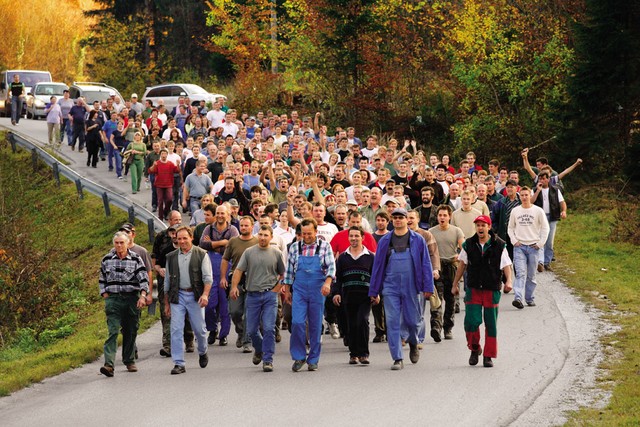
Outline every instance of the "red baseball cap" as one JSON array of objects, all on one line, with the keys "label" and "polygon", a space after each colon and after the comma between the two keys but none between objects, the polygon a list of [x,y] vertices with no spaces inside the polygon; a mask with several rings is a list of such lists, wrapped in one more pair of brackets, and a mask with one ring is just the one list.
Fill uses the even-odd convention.
[{"label": "red baseball cap", "polygon": [[485,215],[480,215],[474,219],[474,223],[481,222],[483,222],[490,226],[492,225],[492,222],[489,216]]}]

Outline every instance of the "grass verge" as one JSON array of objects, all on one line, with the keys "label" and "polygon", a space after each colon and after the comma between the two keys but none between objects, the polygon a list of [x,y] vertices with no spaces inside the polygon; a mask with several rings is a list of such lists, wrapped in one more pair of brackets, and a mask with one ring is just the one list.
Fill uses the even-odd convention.
[{"label": "grass verge", "polygon": [[[567,425],[574,426],[595,425],[613,426],[640,425],[640,315],[640,290],[639,273],[640,247],[630,243],[613,241],[609,238],[616,219],[615,211],[621,202],[603,192],[596,191],[592,188],[575,194],[576,210],[570,211],[570,217],[559,225],[556,237],[556,256],[558,260],[555,271],[565,283],[577,290],[584,300],[603,311],[605,319],[620,326],[620,331],[602,338],[606,357],[601,366],[603,373],[598,386],[612,392],[610,403],[603,409],[584,408],[572,413]],[[637,217],[625,219],[629,221],[637,221]]]},{"label": "grass verge", "polygon": [[[51,170],[42,164],[34,171],[31,165],[30,153],[19,150],[14,154],[0,132],[0,208],[5,221],[9,215],[18,219],[28,216],[28,239],[24,245],[37,254],[46,253],[44,246],[51,246],[56,254],[55,272],[63,272],[58,279],[64,293],[60,299],[60,306],[46,312],[54,312],[50,319],[36,319],[31,323],[18,325],[17,330],[0,337],[0,396],[7,395],[16,390],[96,359],[102,352],[103,343],[107,333],[103,304],[98,294],[98,270],[101,257],[111,248],[111,238],[120,225],[127,220],[127,214],[112,206],[111,217],[105,217],[102,200],[87,193],[79,200],[74,183],[63,180],[59,189],[53,180]],[[0,304],[6,307],[19,290],[6,281],[0,295]],[[0,233],[0,251],[6,254],[12,253],[6,242],[19,241],[20,236],[10,236],[4,228]],[[141,322],[141,332],[156,320],[143,310]],[[33,280],[25,283],[36,294],[41,283]],[[10,205],[18,196],[22,206]],[[138,224],[139,229],[146,229],[146,225]]]}]

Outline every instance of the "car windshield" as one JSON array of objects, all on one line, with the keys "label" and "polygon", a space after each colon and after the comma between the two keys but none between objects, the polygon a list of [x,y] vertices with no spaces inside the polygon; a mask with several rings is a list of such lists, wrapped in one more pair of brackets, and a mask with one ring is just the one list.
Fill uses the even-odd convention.
[{"label": "car windshield", "polygon": [[97,100],[98,101],[105,100],[109,98],[111,94],[111,90],[84,90],[82,95],[87,103],[92,103]]},{"label": "car windshield", "polygon": [[191,94],[204,94],[208,93],[206,90],[201,87],[197,85],[191,84],[183,84],[184,88],[187,89],[188,93]]},{"label": "car windshield", "polygon": [[51,81],[51,77],[49,73],[43,72],[19,72],[17,73],[20,77],[20,81],[26,85],[24,86],[33,87],[37,83],[42,82],[46,82]]},{"label": "car windshield", "polygon": [[35,95],[62,96],[64,91],[67,87],[63,85],[38,85],[36,89]]}]

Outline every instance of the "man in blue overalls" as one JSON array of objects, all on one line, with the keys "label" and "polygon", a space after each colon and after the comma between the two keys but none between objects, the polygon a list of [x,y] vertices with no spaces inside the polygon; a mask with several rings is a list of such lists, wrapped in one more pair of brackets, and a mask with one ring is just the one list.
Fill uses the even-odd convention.
[{"label": "man in blue overalls", "polygon": [[[321,331],[325,297],[330,293],[330,286],[335,276],[336,267],[332,249],[329,242],[317,238],[317,223],[314,219],[310,218],[301,221],[302,241],[292,244],[289,251],[284,281],[285,289],[285,298],[292,306],[290,352],[294,363],[291,369],[297,373],[307,362],[309,371],[317,371],[321,347]],[[306,353],[306,327],[307,321],[310,347],[308,357]],[[293,286],[293,298],[291,291]]]},{"label": "man in blue overalls", "polygon": [[378,304],[380,293],[384,297],[387,339],[393,361],[392,370],[399,370],[403,368],[403,353],[400,332],[402,319],[409,333],[407,340],[410,346],[410,359],[412,363],[417,363],[420,355],[418,347],[418,326],[422,317],[422,310],[418,296],[421,292],[427,300],[434,292],[434,286],[431,263],[427,246],[423,238],[417,233],[408,228],[407,211],[403,208],[395,208],[391,215],[393,221],[394,231],[383,236],[379,241],[372,272],[369,295],[373,304]]}]

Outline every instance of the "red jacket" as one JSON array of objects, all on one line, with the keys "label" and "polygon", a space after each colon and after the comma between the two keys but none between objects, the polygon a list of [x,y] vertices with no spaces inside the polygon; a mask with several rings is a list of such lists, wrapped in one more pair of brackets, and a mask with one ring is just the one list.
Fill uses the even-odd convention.
[{"label": "red jacket", "polygon": [[174,180],[174,173],[179,173],[180,171],[178,167],[174,163],[170,161],[164,162],[158,161],[149,168],[149,172],[156,174],[155,183],[154,182],[155,187],[160,188],[172,188]]}]

